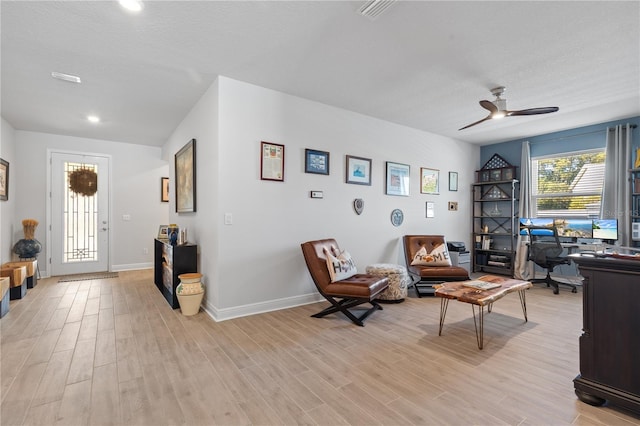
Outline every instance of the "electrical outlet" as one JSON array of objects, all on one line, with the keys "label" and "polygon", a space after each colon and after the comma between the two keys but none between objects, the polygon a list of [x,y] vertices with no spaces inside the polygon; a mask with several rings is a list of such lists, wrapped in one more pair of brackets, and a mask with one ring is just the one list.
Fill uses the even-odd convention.
[{"label": "electrical outlet", "polygon": [[227,225],[232,225],[233,223],[233,218],[232,213],[225,213],[224,216],[224,224]]},{"label": "electrical outlet", "polygon": [[148,248],[144,247],[146,248],[143,248],[143,254],[147,254],[149,253]]},{"label": "electrical outlet", "polygon": [[448,204],[448,210],[451,211],[457,211],[458,209],[458,202],[449,201]]}]

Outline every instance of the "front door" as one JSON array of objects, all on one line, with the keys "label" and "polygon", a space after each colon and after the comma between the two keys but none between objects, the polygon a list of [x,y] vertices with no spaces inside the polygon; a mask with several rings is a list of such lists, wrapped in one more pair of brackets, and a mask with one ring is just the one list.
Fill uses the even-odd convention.
[{"label": "front door", "polygon": [[[107,271],[109,267],[109,225],[109,158],[100,156],[51,152],[51,225],[50,272],[51,276]],[[97,191],[91,195],[93,185],[86,183],[93,181],[94,172],[97,176]],[[76,192],[70,188],[72,177]]]}]

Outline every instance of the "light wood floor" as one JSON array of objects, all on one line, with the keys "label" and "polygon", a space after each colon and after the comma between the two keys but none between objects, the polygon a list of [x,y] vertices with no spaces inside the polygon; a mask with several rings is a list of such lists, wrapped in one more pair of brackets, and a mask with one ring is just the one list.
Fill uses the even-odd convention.
[{"label": "light wood floor", "polygon": [[217,323],[202,312],[189,318],[170,308],[153,284],[151,270],[120,273],[117,279],[59,283],[54,279],[44,279],[20,301],[12,301],[10,311],[1,321],[1,424],[84,425],[194,425],[361,424],[408,425],[412,424],[485,425],[640,425],[640,419],[613,407],[591,407],[577,400],[571,382],[578,372],[578,337],[581,332],[581,293],[573,294],[565,290],[554,296],[551,290],[538,285],[527,292],[529,323],[524,323],[517,294],[510,294],[495,304],[493,312],[485,318],[485,349],[477,349],[470,304],[450,302],[443,336],[438,336],[439,299],[410,297],[402,304],[388,304],[369,318],[364,328],[353,325],[340,314],[318,319],[309,317],[327,305],[322,303]]}]

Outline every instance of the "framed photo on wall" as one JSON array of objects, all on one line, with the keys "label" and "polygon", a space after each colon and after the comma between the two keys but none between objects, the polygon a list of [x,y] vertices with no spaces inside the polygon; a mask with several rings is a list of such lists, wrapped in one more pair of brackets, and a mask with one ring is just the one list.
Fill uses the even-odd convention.
[{"label": "framed photo on wall", "polygon": [[260,164],[261,172],[261,180],[267,180],[284,182],[285,147],[284,145],[261,141],[261,160]]},{"label": "framed photo on wall", "polygon": [[4,201],[8,201],[9,183],[9,163],[5,160],[0,158],[0,200]]},{"label": "framed photo on wall", "polygon": [[169,178],[167,177],[162,177],[161,180],[161,202],[169,202]]},{"label": "framed photo on wall", "polygon": [[449,172],[449,191],[457,191],[458,189],[458,173],[456,172]]},{"label": "framed photo on wall", "polygon": [[439,170],[435,169],[425,168],[421,168],[421,193],[428,194],[439,194]]},{"label": "framed photo on wall", "polygon": [[329,162],[330,156],[329,152],[321,151],[310,149],[305,149],[305,173],[329,175]]},{"label": "framed photo on wall", "polygon": [[371,168],[372,160],[370,159],[346,155],[346,183],[365,185],[371,185]]},{"label": "framed photo on wall", "polygon": [[409,165],[390,162],[386,162],[386,180],[385,193],[388,195],[409,196],[410,188],[410,167]]},{"label": "framed photo on wall", "polygon": [[175,174],[176,206],[176,212],[181,213],[192,212],[196,212],[196,140],[192,139],[182,148],[175,154]]}]

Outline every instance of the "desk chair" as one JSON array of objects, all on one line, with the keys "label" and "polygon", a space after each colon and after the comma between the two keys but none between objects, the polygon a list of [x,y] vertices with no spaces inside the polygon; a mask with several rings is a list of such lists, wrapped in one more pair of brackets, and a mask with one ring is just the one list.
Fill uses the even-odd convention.
[{"label": "desk chair", "polygon": [[544,227],[528,226],[527,230],[530,238],[528,259],[543,268],[547,271],[546,277],[542,279],[535,279],[531,280],[532,283],[539,282],[544,282],[549,286],[553,288],[553,294],[559,294],[559,285],[567,286],[571,288],[573,294],[577,292],[576,286],[572,284],[554,280],[550,275],[556,266],[563,264],[571,264],[571,259],[566,256],[562,256],[563,248],[559,239],[556,227]]}]

